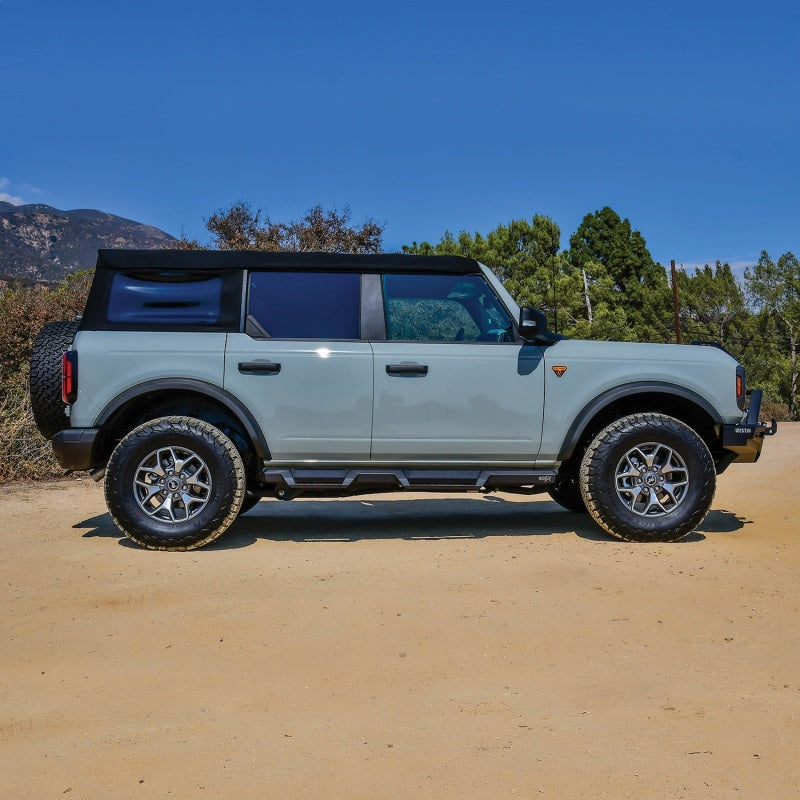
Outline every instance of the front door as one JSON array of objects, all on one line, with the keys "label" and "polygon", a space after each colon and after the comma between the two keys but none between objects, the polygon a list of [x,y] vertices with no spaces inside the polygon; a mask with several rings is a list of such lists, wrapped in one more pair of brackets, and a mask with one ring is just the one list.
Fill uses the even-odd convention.
[{"label": "front door", "polygon": [[402,461],[419,464],[476,464],[520,466],[533,464],[540,448],[543,411],[543,383],[542,352],[539,347],[512,341],[512,325],[510,317],[481,275],[387,275],[382,278],[388,341],[372,343],[375,361],[372,461]]}]

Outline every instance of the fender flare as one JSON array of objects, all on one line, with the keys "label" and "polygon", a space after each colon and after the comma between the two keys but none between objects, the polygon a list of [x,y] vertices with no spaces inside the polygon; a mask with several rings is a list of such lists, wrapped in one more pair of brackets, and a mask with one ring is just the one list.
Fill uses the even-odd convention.
[{"label": "fender flare", "polygon": [[588,402],[576,416],[562,442],[557,461],[562,462],[571,457],[591,420],[599,413],[613,403],[625,398],[645,394],[656,394],[674,397],[691,402],[707,414],[713,421],[722,424],[724,421],[714,407],[702,396],[685,387],[667,382],[651,381],[643,381],[621,385],[607,390]]},{"label": "fender flare", "polygon": [[95,426],[101,428],[125,405],[143,395],[154,392],[173,391],[187,391],[205,396],[215,401],[227,409],[241,424],[254,446],[258,459],[262,461],[271,459],[266,440],[260,427],[249,409],[235,396],[223,388],[205,381],[188,378],[164,378],[143,382],[125,390],[112,399],[103,409],[95,421]]}]

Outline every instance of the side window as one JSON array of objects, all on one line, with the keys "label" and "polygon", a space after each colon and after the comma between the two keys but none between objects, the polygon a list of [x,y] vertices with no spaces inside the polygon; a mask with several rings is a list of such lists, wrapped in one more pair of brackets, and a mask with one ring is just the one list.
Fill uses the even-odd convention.
[{"label": "side window", "polygon": [[300,339],[360,339],[360,274],[329,272],[288,272],[266,271],[250,273],[247,320],[249,333],[253,328],[260,337]]},{"label": "side window", "polygon": [[139,325],[213,326],[220,324],[223,287],[223,277],[203,275],[195,278],[187,277],[176,280],[159,275],[136,275],[117,272],[112,279],[106,318],[112,323]]},{"label": "side window", "polygon": [[442,342],[510,341],[512,320],[481,276],[441,275],[398,275],[390,274],[383,277],[384,298],[387,326],[387,339],[392,340]]}]

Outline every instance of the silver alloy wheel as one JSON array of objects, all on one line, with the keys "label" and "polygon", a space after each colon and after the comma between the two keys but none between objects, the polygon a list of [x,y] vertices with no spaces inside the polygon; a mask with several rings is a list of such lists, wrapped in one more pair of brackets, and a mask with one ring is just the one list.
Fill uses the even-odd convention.
[{"label": "silver alloy wheel", "polygon": [[195,516],[205,508],[210,498],[212,481],[208,466],[198,454],[183,447],[165,447],[152,452],[141,461],[134,474],[134,490],[136,499],[141,509],[149,516],[159,521],[173,524],[184,522]]},{"label": "silver alloy wheel", "polygon": [[682,457],[672,448],[660,443],[648,442],[636,446],[627,451],[616,466],[615,483],[618,497],[628,509],[639,516],[652,517],[664,516],[675,511],[686,497],[689,481],[689,471]]}]

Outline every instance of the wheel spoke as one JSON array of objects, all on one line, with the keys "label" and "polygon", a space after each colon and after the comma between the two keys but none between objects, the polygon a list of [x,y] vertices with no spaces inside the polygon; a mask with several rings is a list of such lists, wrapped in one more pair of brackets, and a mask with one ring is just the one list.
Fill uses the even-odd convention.
[{"label": "wheel spoke", "polygon": [[140,487],[145,491],[145,496],[139,501],[143,504],[147,503],[156,495],[164,489],[160,484],[153,484],[136,479],[136,485]]},{"label": "wheel spoke", "polygon": [[657,493],[654,489],[649,489],[647,493],[647,501],[643,514],[648,515],[654,507],[660,509],[663,513],[667,513],[667,509],[659,500]]},{"label": "wheel spoke", "polygon": [[152,466],[147,469],[148,472],[151,472],[156,475],[160,478],[163,478],[166,474],[161,464],[160,459],[156,456],[155,462]]},{"label": "wheel spoke", "polygon": [[198,471],[186,478],[186,484],[190,486],[197,487],[204,490],[210,490],[210,484],[204,482],[198,478],[198,474],[200,471],[199,469]]},{"label": "wheel spoke", "polygon": [[191,517],[192,511],[192,506],[197,505],[205,505],[206,500],[200,497],[193,495],[188,492],[182,492],[180,495],[182,501],[187,511],[187,515]]}]

